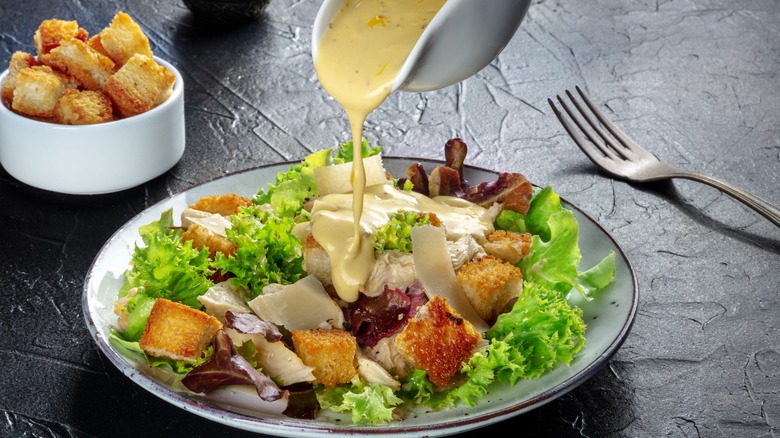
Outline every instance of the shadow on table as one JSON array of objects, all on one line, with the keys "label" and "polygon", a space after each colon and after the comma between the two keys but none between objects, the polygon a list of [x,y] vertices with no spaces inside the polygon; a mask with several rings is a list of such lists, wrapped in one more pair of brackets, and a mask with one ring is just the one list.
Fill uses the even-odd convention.
[{"label": "shadow on table", "polygon": [[[253,49],[264,40],[272,37],[273,27],[262,17],[254,20],[231,23],[217,23],[204,20],[190,13],[182,17],[173,31],[171,46],[172,50],[180,49],[191,55],[208,55],[219,60],[226,60],[244,55],[248,51]],[[234,67],[236,63],[235,59],[234,62],[223,64],[223,68]]]},{"label": "shadow on table", "polygon": [[[725,235],[739,240],[743,242],[753,244],[770,251],[780,254],[780,240],[774,239],[759,235],[735,228],[729,224],[718,219],[697,208],[691,204],[683,197],[673,181],[669,180],[649,183],[634,187],[647,193],[657,194],[679,208],[682,212],[695,221],[700,224],[711,228]],[[736,200],[732,200],[738,208],[742,208],[750,214],[756,215],[757,220],[766,220],[757,213],[741,205]]]},{"label": "shadow on table", "polygon": [[[780,240],[759,235],[740,229],[709,214],[694,206],[684,198],[672,180],[666,180],[657,182],[638,184],[631,184],[621,181],[621,182],[645,193],[653,194],[675,206],[682,212],[696,222],[729,237],[754,245],[780,255]],[[762,216],[732,199],[735,208],[744,209],[747,213],[755,216],[757,221],[767,221]],[[589,174],[597,174],[606,178],[610,177],[588,168],[578,168],[564,173]]]},{"label": "shadow on table", "polygon": [[243,37],[248,30],[254,30],[261,29],[267,26],[263,16],[250,20],[223,22],[209,20],[191,13],[182,17],[174,35],[177,39],[184,38],[194,40],[198,40],[204,38],[212,39],[216,37],[229,39],[233,36]]},{"label": "shadow on table", "polygon": [[[44,252],[56,248],[65,252],[59,256],[66,265],[67,270],[86,269],[89,263],[113,233],[133,217],[156,201],[151,193],[154,187],[167,184],[164,175],[149,183],[133,188],[112,193],[95,195],[78,195],[64,194],[36,188],[16,180],[0,167],[0,202],[1,208],[0,224],[4,227],[2,237],[9,248],[17,246]],[[72,271],[73,275],[80,276],[84,274],[79,271]]]}]

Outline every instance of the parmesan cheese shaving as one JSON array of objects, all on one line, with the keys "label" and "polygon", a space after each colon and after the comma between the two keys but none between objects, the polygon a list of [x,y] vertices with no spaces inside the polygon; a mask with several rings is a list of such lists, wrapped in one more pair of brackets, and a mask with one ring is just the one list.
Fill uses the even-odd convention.
[{"label": "parmesan cheese shaving", "polygon": [[254,358],[258,363],[263,372],[283,386],[290,385],[301,382],[311,382],[315,380],[312,367],[305,365],[302,361],[294,352],[287,348],[283,342],[268,342],[262,335],[254,334],[243,334],[233,329],[227,328],[225,330],[235,345],[241,345],[250,340],[254,343],[257,352]]},{"label": "parmesan cheese shaving", "polygon": [[283,326],[289,330],[301,330],[321,328],[343,328],[344,317],[340,308],[330,297],[320,282],[314,276],[308,276],[293,284],[289,285],[274,293],[260,295],[249,302],[249,307],[263,320]]},{"label": "parmesan cheese shaving", "polygon": [[213,233],[222,237],[226,237],[226,230],[231,228],[232,224],[229,219],[219,214],[211,213],[190,208],[186,208],[181,214],[182,224],[183,228],[188,228],[194,223],[205,228]]},{"label": "parmesan cheese shaving", "polygon": [[[334,165],[315,167],[313,173],[319,196],[323,196],[331,194],[342,194],[352,192],[353,188],[351,182],[352,163],[343,163]],[[387,183],[386,172],[380,155],[376,155],[362,159],[366,178],[366,188],[374,185]]]},{"label": "parmesan cheese shaving", "polygon": [[418,278],[422,284],[429,299],[436,295],[447,299],[447,304],[455,310],[459,315],[467,320],[481,333],[486,332],[489,328],[486,322],[477,315],[465,295],[456,277],[447,247],[445,232],[442,228],[429,225],[412,228],[411,235],[414,248],[419,250],[414,252],[414,262]]}]

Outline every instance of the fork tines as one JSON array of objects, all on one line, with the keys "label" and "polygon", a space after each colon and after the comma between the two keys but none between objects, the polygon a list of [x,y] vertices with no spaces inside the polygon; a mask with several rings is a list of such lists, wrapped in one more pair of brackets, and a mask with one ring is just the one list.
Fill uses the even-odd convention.
[{"label": "fork tines", "polygon": [[[559,110],[551,98],[547,100],[549,104],[564,128],[582,151],[596,164],[602,166],[605,159],[628,159],[627,155],[635,148],[634,143],[604,116],[580,88],[576,86],[576,90],[585,106],[567,89],[566,94],[576,110],[576,112],[569,106],[561,96],[555,96],[566,115]],[[585,141],[579,132],[583,133],[589,142]],[[571,122],[580,130],[575,129]]]}]

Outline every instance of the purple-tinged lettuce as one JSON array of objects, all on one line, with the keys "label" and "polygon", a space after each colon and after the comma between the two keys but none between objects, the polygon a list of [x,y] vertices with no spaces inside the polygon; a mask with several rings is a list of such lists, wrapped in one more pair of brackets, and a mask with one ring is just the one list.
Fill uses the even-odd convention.
[{"label": "purple-tinged lettuce", "polygon": [[234,329],[240,333],[247,334],[261,334],[269,342],[274,342],[278,341],[282,338],[282,334],[278,327],[274,324],[260,319],[256,314],[247,312],[245,313],[237,313],[227,310],[225,314],[225,326]]},{"label": "purple-tinged lettuce", "polygon": [[271,402],[288,397],[287,391],[281,389],[269,378],[256,369],[242,356],[236,351],[230,338],[224,331],[219,331],[215,337],[213,343],[214,350],[210,358],[189,372],[182,380],[182,384],[190,390],[197,393],[207,393],[221,386],[234,385],[253,385],[261,399]]},{"label": "purple-tinged lettuce", "polygon": [[399,289],[391,289],[385,286],[383,293],[375,297],[369,297],[361,294],[359,299],[344,309],[345,317],[351,329],[351,333],[355,336],[359,345],[372,347],[376,345],[380,339],[397,334],[406,324],[409,318],[413,316],[419,306],[423,304],[423,293],[421,287],[411,287],[408,294]]}]

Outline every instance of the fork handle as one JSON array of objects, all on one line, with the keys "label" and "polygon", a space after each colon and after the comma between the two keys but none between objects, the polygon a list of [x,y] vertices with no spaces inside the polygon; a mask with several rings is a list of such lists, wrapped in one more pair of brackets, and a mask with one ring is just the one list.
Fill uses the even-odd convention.
[{"label": "fork handle", "polygon": [[780,227],[780,209],[779,209],[766,201],[735,186],[710,176],[694,172],[678,170],[672,176],[701,182],[716,188],[740,201],[763,216],[775,225]]}]

